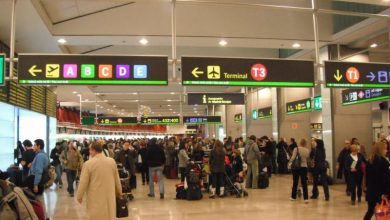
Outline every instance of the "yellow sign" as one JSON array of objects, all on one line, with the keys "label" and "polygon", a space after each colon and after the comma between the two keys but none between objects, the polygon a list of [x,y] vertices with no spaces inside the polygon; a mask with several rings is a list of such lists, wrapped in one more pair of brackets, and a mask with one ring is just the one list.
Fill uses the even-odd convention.
[{"label": "yellow sign", "polygon": [[46,78],[59,78],[60,76],[60,65],[58,64],[46,64]]},{"label": "yellow sign", "polygon": [[221,77],[221,73],[220,66],[207,66],[207,78],[210,79],[220,79]]},{"label": "yellow sign", "polygon": [[36,73],[41,73],[42,71],[42,69],[38,69],[37,66],[38,65],[34,65],[30,67],[29,72],[33,77],[36,77],[37,76]]}]

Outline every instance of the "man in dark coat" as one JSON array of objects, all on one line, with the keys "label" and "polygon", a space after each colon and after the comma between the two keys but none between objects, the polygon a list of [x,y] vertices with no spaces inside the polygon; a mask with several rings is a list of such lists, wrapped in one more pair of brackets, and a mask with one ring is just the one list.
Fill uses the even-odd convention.
[{"label": "man in dark coat", "polygon": [[156,173],[157,176],[157,181],[159,185],[160,197],[160,199],[164,199],[164,190],[163,173],[162,175],[164,165],[166,162],[165,153],[163,148],[157,144],[157,140],[158,139],[155,138],[151,139],[149,145],[147,149],[147,161],[149,169],[149,189],[150,191],[148,195],[150,197],[154,197],[154,183],[153,178]]},{"label": "man in dark coat", "polygon": [[276,146],[276,147],[278,151],[277,159],[278,165],[278,172],[279,174],[283,174],[288,173],[288,153],[288,146],[283,137],[281,139],[280,137],[280,141]]},{"label": "man in dark coat", "polygon": [[[136,172],[135,165],[135,161],[133,155],[133,151],[130,150],[130,144],[127,140],[123,145],[123,149],[116,154],[115,157],[115,161],[122,164],[124,166],[131,176],[130,175],[130,180],[135,177]],[[135,188],[135,186],[130,182],[130,188]]]},{"label": "man in dark coat", "polygon": [[348,179],[348,172],[345,171],[347,170],[344,166],[346,159],[350,153],[350,146],[351,144],[349,140],[345,140],[345,144],[343,149],[340,153],[338,157],[336,166],[337,172],[337,177],[338,179],[342,179],[344,173],[344,178],[347,186],[346,188],[346,192],[349,197],[350,193],[350,192],[347,181]]}]

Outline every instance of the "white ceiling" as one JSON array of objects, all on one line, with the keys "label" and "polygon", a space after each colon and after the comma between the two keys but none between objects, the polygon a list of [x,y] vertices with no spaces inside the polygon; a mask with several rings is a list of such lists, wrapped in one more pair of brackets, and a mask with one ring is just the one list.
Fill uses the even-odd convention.
[{"label": "white ceiling", "polygon": [[[166,0],[17,0],[16,51],[28,53],[75,53],[145,55],[165,55],[171,57],[172,53],[171,24],[171,1]],[[292,48],[292,43],[299,42],[304,52],[312,53],[314,45],[312,14],[304,12],[238,5],[240,3],[280,5],[287,5],[297,7],[311,7],[311,0],[242,0],[238,1],[224,0],[217,0],[218,4],[206,4],[186,2],[177,0],[177,55],[179,59],[183,55],[231,57],[254,57],[275,58],[279,57],[279,48]],[[206,106],[198,106],[195,114],[194,106],[186,106],[183,94],[189,92],[239,92],[240,88],[234,87],[183,87],[175,81],[166,86],[57,86],[56,91],[60,102],[67,106],[77,106],[79,99],[78,94],[82,94],[83,103],[81,108],[94,111],[96,98],[99,105],[98,113],[128,115],[135,114],[139,105],[150,106],[155,115],[171,115],[180,111],[180,98],[184,115],[204,114]],[[320,42],[321,46],[333,43],[349,44],[358,47],[366,47],[373,40],[386,40],[381,37],[388,29],[388,20],[369,19],[333,36],[332,15],[320,14]],[[11,14],[11,0],[0,0],[0,39],[5,42],[9,42]],[[346,1],[390,6],[390,2],[379,0],[348,0]],[[324,8],[330,8],[331,0],[319,0],[320,6]],[[139,46],[139,40],[144,37],[149,40],[148,46]],[[225,47],[219,47],[218,42],[224,38],[229,44]],[[64,38],[68,41],[63,47],[56,42],[60,38]],[[223,5],[220,3],[233,3],[237,5]],[[172,70],[170,67],[170,80]]]}]

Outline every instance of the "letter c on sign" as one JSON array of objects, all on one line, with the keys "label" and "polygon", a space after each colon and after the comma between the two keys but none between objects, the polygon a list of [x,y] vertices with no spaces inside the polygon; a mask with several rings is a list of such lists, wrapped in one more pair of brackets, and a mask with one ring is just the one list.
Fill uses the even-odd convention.
[{"label": "letter c on sign", "polygon": [[107,67],[103,67],[102,70],[102,75],[108,77],[110,75],[109,68]]}]

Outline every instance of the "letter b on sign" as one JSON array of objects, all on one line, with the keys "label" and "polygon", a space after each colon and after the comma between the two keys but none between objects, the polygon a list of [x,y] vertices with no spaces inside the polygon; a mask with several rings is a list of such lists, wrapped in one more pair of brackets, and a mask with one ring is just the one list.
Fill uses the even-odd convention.
[{"label": "letter b on sign", "polygon": [[95,76],[95,65],[91,64],[82,64],[81,67],[81,78],[94,78]]},{"label": "letter b on sign", "polygon": [[256,64],[252,66],[251,71],[251,75],[253,79],[257,81],[261,81],[265,79],[267,76],[267,71],[266,67],[262,64]]}]

